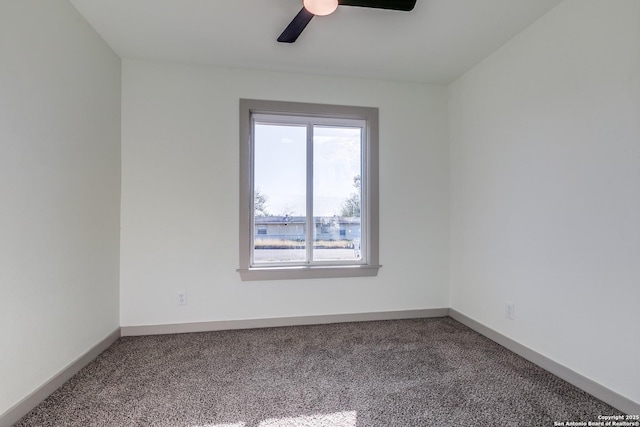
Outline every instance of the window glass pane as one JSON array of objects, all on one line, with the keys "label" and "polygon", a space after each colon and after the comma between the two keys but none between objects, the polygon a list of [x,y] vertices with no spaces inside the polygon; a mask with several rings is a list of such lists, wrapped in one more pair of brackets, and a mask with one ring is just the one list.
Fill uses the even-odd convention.
[{"label": "window glass pane", "polygon": [[254,129],[254,249],[253,260],[255,264],[270,263],[305,262],[306,255],[306,126],[296,126],[262,123],[256,123]]},{"label": "window glass pane", "polygon": [[362,128],[340,127],[314,126],[313,184],[314,194],[313,202],[314,212],[314,222],[313,261],[356,261],[362,259],[361,246],[361,181],[362,167],[361,160]]}]

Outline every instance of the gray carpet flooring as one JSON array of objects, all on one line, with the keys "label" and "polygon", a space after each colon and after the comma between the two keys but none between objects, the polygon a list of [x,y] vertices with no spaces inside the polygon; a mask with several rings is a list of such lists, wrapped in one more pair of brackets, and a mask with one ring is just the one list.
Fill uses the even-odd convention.
[{"label": "gray carpet flooring", "polygon": [[238,427],[500,426],[553,426],[555,422],[598,420],[597,415],[612,415],[620,412],[518,356],[450,318],[439,318],[258,329],[141,337],[123,337],[20,421],[17,426],[137,426]]}]

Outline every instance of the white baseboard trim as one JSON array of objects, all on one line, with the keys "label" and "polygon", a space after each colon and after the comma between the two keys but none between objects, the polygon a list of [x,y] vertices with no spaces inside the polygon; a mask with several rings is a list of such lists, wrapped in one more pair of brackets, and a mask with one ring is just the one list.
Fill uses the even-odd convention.
[{"label": "white baseboard trim", "polygon": [[4,413],[0,415],[0,427],[10,427],[18,421],[60,387],[74,375],[114,343],[121,335],[121,330],[118,328],[94,346],[63,369],[44,384]]},{"label": "white baseboard trim", "polygon": [[449,309],[450,313],[449,316],[495,342],[546,370],[551,373],[610,405],[619,410],[627,414],[640,414],[640,403],[635,402],[586,377],[523,345],[477,321],[453,309]]},{"label": "white baseboard trim", "polygon": [[308,316],[242,320],[216,321],[192,323],[133,326],[121,326],[121,336],[135,336],[216,331],[223,330],[246,329],[291,326],[370,321],[439,317],[445,317],[449,315],[449,308],[434,308],[428,309],[363,313]]}]

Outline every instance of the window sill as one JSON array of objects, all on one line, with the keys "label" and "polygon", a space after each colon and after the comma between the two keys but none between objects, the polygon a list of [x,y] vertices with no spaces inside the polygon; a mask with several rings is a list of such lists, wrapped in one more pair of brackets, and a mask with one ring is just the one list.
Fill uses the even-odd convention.
[{"label": "window sill", "polygon": [[238,269],[242,281],[277,280],[303,279],[326,278],[370,277],[377,276],[380,265],[334,266],[307,266],[285,267],[266,267],[260,268]]}]

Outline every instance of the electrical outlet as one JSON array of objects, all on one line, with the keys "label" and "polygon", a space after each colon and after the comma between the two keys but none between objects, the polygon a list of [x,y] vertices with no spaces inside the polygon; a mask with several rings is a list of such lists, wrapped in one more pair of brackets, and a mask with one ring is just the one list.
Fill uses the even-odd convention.
[{"label": "electrical outlet", "polygon": [[179,291],[177,294],[177,305],[187,305],[187,295],[186,291]]},{"label": "electrical outlet", "polygon": [[515,304],[511,302],[505,302],[505,317],[511,320],[515,320]]}]

